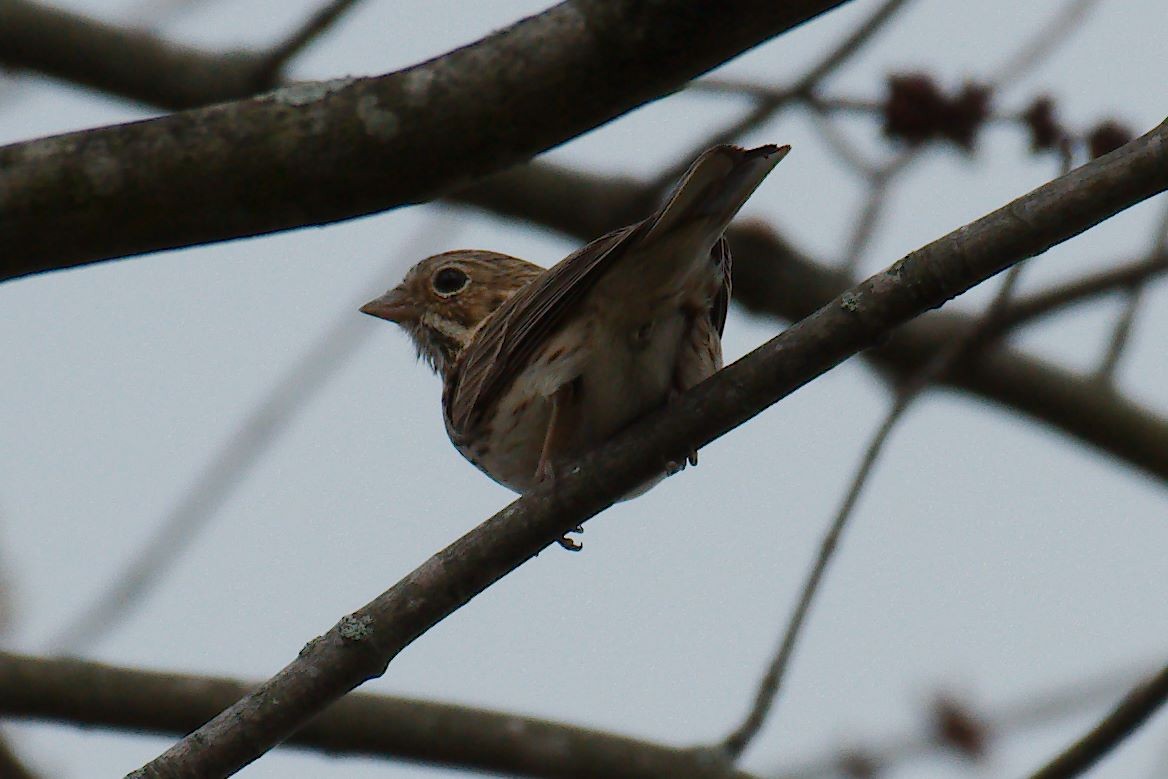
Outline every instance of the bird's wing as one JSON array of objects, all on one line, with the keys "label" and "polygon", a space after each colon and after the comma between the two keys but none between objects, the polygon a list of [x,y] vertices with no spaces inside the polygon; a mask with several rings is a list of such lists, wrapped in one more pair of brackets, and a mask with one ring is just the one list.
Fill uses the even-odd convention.
[{"label": "bird's wing", "polygon": [[513,295],[484,322],[460,359],[454,385],[445,400],[445,414],[451,433],[458,436],[474,428],[481,412],[492,407],[499,396],[528,364],[540,345],[557,330],[564,318],[588,292],[610,264],[620,257],[646,227],[646,221],[604,235],[570,255]]}]

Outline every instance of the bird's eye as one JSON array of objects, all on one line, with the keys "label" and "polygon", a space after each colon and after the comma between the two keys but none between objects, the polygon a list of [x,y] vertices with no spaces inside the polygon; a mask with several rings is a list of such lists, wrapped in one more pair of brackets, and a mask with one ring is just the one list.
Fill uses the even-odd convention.
[{"label": "bird's eye", "polygon": [[457,267],[447,266],[437,271],[432,280],[432,285],[435,292],[442,296],[449,296],[461,291],[467,286],[470,280],[467,274]]}]

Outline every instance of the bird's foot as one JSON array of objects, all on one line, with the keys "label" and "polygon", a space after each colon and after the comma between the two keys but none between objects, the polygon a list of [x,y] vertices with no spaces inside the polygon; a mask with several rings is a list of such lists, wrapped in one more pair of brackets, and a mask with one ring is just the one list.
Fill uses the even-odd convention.
[{"label": "bird's foot", "polygon": [[[550,458],[541,458],[534,475],[534,480],[537,485],[547,484],[554,494],[556,479],[556,470]],[[576,552],[582,550],[582,544],[566,534],[555,541],[566,550]],[[582,525],[577,525],[571,532],[579,534],[584,532]]]},{"label": "bird's foot", "polygon": [[[671,476],[683,470],[689,465],[696,466],[698,462],[698,452],[696,448],[691,446],[685,455],[684,459],[680,462],[671,460],[666,463],[666,475]],[[666,401],[667,405],[673,405],[681,395],[681,391],[675,388],[671,388],[667,395]]]},{"label": "bird's foot", "polygon": [[[582,543],[572,538],[566,534],[556,540],[559,545],[568,551],[577,552],[582,550]],[[571,532],[579,534],[583,532],[583,526],[577,525]]]}]

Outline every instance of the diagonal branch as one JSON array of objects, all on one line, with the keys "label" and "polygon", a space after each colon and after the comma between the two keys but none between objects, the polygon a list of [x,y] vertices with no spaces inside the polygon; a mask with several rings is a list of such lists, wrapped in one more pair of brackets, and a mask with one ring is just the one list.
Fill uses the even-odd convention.
[{"label": "diagonal branch", "polygon": [[1149,133],[914,252],[854,288],[682,396],[669,409],[649,415],[559,475],[553,485],[543,485],[520,498],[440,552],[381,595],[305,646],[296,659],[265,683],[130,776],[157,777],[180,775],[220,776],[233,773],[291,735],[313,715],[361,683],[384,673],[391,659],[430,628],[568,531],[660,472],[663,464],[728,432],[862,349],[873,346],[894,328],[961,293],[1007,267],[1069,239],[1122,210],[1168,188],[1168,120]]},{"label": "diagonal branch", "polygon": [[386,76],[295,84],[259,97],[137,122],[62,135],[0,148],[0,279],[141,253],[331,222],[431,199],[456,186],[524,160],[678,88],[693,77],[847,0],[722,0],[666,0],[650,4],[627,0],[572,0],[434,59]]},{"label": "diagonal branch", "polygon": [[[685,779],[750,779],[749,775],[697,753],[594,730],[502,712],[382,695],[352,694],[327,709],[289,739],[288,745],[347,755],[379,756],[520,776],[559,779],[649,779],[653,777],[677,777]],[[46,659],[0,653],[0,715],[171,736],[185,735],[256,686],[232,679],[145,671],[71,659]]]}]

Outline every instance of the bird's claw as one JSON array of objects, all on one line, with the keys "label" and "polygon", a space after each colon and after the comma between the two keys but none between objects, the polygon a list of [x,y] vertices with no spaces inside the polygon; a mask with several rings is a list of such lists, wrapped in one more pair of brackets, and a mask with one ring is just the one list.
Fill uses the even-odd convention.
[{"label": "bird's claw", "polygon": [[[696,466],[698,462],[698,453],[696,447],[691,447],[686,454],[684,461],[679,463],[671,460],[667,462],[666,467],[667,475],[671,476],[683,470],[688,465]],[[667,406],[676,403],[682,392],[675,387],[669,389],[666,398],[666,402]]]},{"label": "bird's claw", "polygon": [[[566,534],[557,539],[557,543],[566,550],[576,552],[582,550],[582,543],[571,538]],[[578,525],[569,532],[578,533],[583,533],[583,526]]]},{"label": "bird's claw", "polygon": [[666,462],[665,471],[667,476],[672,476],[684,470],[689,465],[697,466],[698,460],[698,451],[692,447],[687,453],[684,458],[680,460],[670,460]]}]

